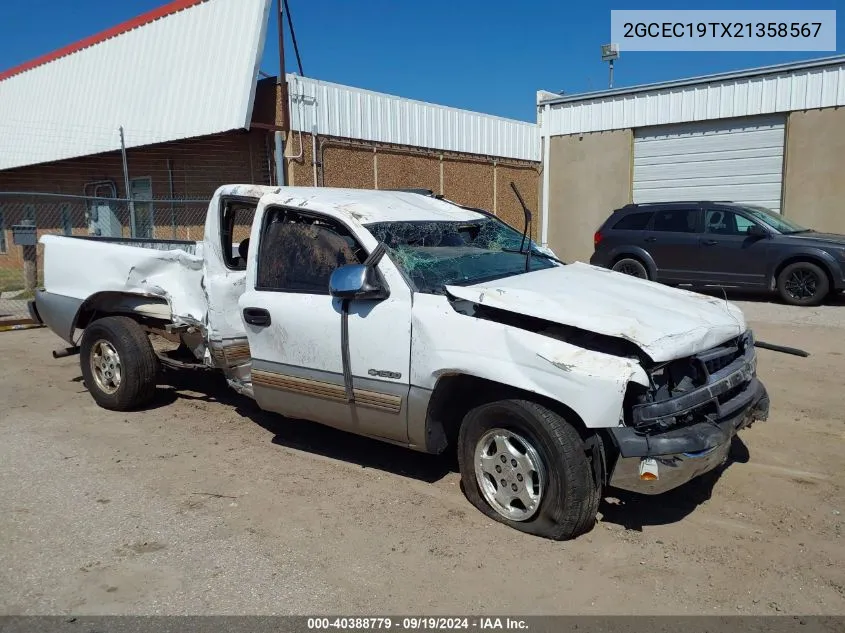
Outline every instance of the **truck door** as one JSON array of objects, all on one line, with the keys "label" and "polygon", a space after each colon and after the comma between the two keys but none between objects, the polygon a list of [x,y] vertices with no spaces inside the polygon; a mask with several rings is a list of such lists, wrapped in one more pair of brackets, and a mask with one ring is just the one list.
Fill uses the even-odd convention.
[{"label": "truck door", "polygon": [[246,291],[238,300],[253,359],[251,379],[254,396],[261,407],[290,417],[310,420],[365,435],[406,443],[410,353],[410,290],[392,263],[384,256],[376,269],[390,289],[390,298],[377,301],[350,301],[347,325],[352,395],[352,402],[348,399],[343,365],[342,302],[329,294],[329,276],[338,266],[364,262],[369,252],[343,222],[327,215],[269,205],[258,218],[251,237],[259,242],[251,248]]},{"label": "truck door", "polygon": [[203,281],[208,307],[208,334],[209,344],[217,366],[227,368],[247,364],[251,358],[244,327],[237,302],[245,287],[249,239],[258,201],[256,197],[223,196],[213,200],[206,222],[203,246],[204,272]]}]

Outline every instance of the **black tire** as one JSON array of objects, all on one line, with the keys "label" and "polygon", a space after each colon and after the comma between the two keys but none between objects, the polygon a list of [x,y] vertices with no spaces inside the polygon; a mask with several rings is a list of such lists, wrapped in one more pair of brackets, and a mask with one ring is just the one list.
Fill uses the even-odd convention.
[{"label": "black tire", "polygon": [[777,289],[782,299],[790,305],[803,306],[815,306],[820,305],[828,294],[830,289],[829,279],[825,271],[817,265],[810,262],[800,261],[787,265],[779,274],[777,280]]},{"label": "black tire", "polygon": [[647,268],[645,266],[639,259],[632,257],[623,257],[615,262],[612,268],[613,271],[622,273],[631,276],[647,280],[650,279]]},{"label": "black tire", "polygon": [[[92,396],[99,406],[109,410],[124,411],[140,408],[149,403],[154,397],[159,366],[158,360],[145,332],[135,321],[128,317],[112,316],[93,321],[84,331],[80,348],[80,363],[84,381]],[[103,357],[102,350],[107,348],[102,343],[108,344],[118,355],[119,378],[114,385],[113,378],[105,378],[97,360]]]},{"label": "black tire", "polygon": [[[594,525],[602,490],[594,479],[593,472],[584,441],[578,431],[561,416],[538,404],[522,400],[502,400],[481,405],[471,410],[466,416],[460,428],[457,450],[463,489],[470,502],[487,516],[523,532],[555,540],[567,540],[589,531]],[[476,475],[475,460],[476,449],[486,433],[494,429],[503,429],[521,436],[531,444],[542,462],[545,472],[545,486],[535,513],[525,520],[513,520],[504,516],[486,500]]]}]

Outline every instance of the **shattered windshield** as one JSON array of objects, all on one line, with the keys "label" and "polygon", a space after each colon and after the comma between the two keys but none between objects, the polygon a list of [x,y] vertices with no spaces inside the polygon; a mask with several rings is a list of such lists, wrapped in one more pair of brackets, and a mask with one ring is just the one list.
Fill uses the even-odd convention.
[{"label": "shattered windshield", "polygon": [[522,234],[502,222],[490,217],[468,221],[451,221],[385,222],[371,224],[366,227],[379,241],[384,243],[392,259],[404,272],[419,292],[442,294],[446,285],[468,285],[524,273],[526,269],[526,250],[530,247],[532,251],[530,270],[546,269],[556,265],[527,238],[522,253]]}]

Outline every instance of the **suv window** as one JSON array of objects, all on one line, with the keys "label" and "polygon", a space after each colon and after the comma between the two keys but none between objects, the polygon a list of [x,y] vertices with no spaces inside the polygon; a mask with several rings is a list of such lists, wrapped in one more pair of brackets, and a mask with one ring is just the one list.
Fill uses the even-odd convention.
[{"label": "suv window", "polygon": [[326,218],[313,217],[282,209],[269,209],[265,217],[259,250],[256,289],[315,294],[329,294],[329,278],[336,268],[349,264],[362,263],[367,255],[348,230],[340,224]]},{"label": "suv window", "polygon": [[696,232],[696,223],[697,211],[694,209],[671,209],[667,210],[659,210],[655,212],[653,231],[676,232]]},{"label": "suv window", "polygon": [[705,213],[705,233],[724,235],[747,235],[749,227],[753,226],[754,222],[743,216],[732,211],[724,210],[707,210]]},{"label": "suv window", "polygon": [[613,227],[614,230],[645,230],[652,216],[652,212],[638,212],[629,214],[621,218]]}]

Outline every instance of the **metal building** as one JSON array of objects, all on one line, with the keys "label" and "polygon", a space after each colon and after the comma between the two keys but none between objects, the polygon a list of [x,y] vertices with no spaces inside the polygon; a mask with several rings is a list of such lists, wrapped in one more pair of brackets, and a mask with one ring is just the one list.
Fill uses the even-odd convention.
[{"label": "metal building", "polygon": [[[508,185],[516,181],[530,205],[538,204],[539,135],[537,125],[292,75],[283,83],[260,68],[271,11],[279,4],[273,0],[173,0],[156,9],[14,68],[0,71],[0,272],[15,278],[21,265],[21,248],[13,243],[12,226],[23,222],[36,225],[38,233],[194,239],[202,234],[206,202],[220,184],[238,182],[377,188],[427,188],[465,204],[486,208],[521,226],[523,214]],[[288,108],[281,107],[287,92]]]},{"label": "metal building", "polygon": [[538,115],[543,143],[543,225],[541,240],[569,259],[587,259],[592,251],[592,233],[613,209],[626,203],[683,200],[730,200],[764,205],[816,229],[845,232],[845,178],[845,56],[841,56],[662,83],[568,96],[538,92]]}]

